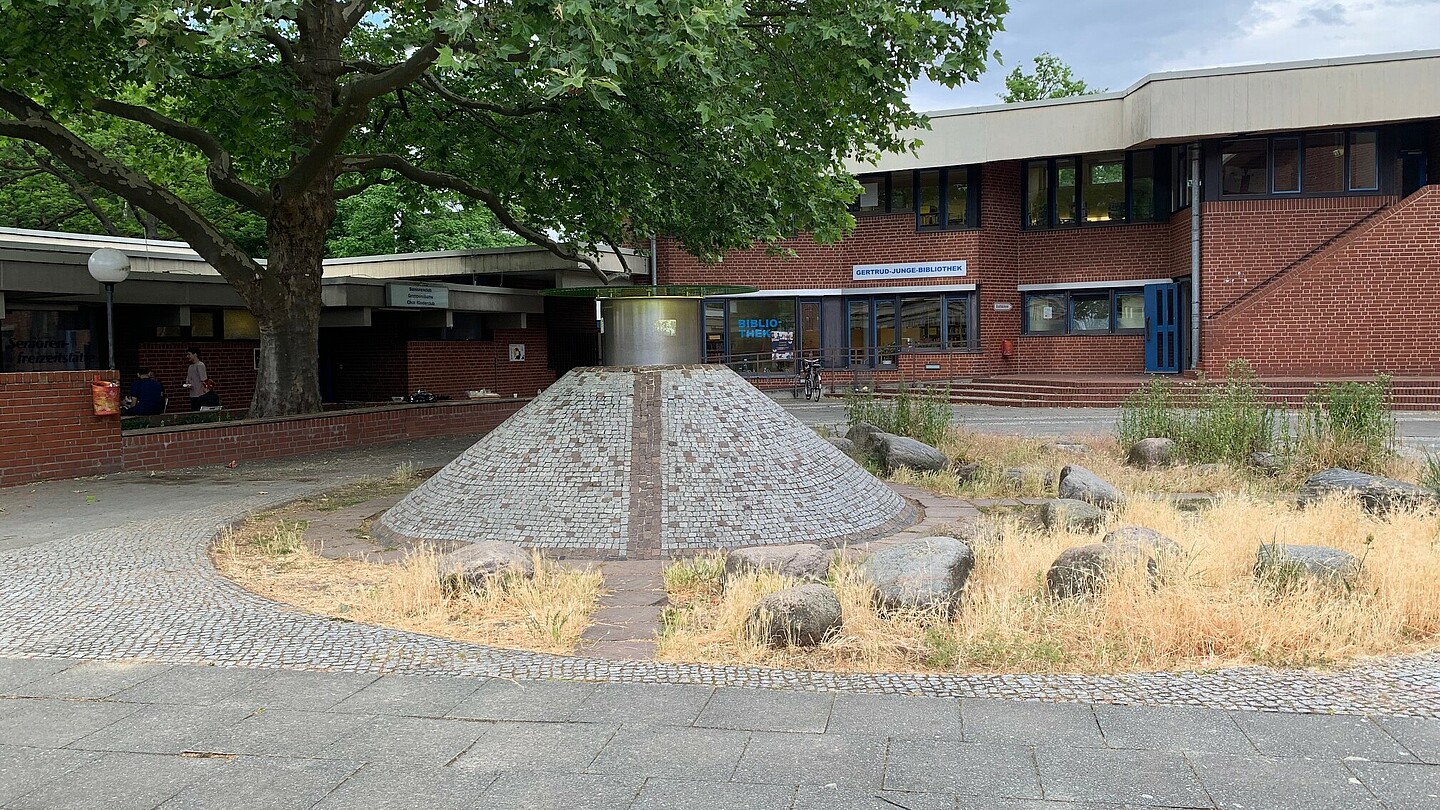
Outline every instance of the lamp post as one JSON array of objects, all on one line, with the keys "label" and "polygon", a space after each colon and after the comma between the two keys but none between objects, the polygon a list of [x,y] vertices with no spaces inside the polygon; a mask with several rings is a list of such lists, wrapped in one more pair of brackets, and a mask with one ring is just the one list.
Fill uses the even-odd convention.
[{"label": "lamp post", "polygon": [[125,281],[129,274],[130,266],[129,258],[121,251],[103,247],[90,255],[88,263],[89,274],[97,281],[103,284],[106,290],[107,324],[107,345],[109,357],[108,369],[112,370],[116,369],[114,338],[113,296],[115,284]]}]

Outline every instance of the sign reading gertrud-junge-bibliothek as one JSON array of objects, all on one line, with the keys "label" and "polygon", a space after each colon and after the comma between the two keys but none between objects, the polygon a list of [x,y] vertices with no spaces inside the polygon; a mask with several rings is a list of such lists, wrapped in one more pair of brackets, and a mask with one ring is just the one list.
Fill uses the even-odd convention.
[{"label": "sign reading gertrud-junge-bibliothek", "polygon": [[852,280],[880,280],[963,276],[967,275],[967,262],[963,260],[934,262],[915,262],[880,264],[854,265],[852,269]]},{"label": "sign reading gertrud-junge-bibliothek", "polygon": [[449,308],[448,288],[439,286],[421,285],[398,283],[390,283],[386,285],[388,307]]}]

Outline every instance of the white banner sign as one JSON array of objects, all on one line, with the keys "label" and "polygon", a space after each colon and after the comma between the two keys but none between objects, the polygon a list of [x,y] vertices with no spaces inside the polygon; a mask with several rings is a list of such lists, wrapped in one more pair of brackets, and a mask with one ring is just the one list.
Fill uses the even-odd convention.
[{"label": "white banner sign", "polygon": [[917,262],[886,264],[858,265],[853,266],[853,280],[885,280],[907,278],[927,278],[965,276],[967,272],[967,262],[963,260],[938,262]]},{"label": "white banner sign", "polygon": [[387,306],[394,307],[427,308],[449,308],[448,288],[443,287],[397,283],[389,283],[387,287]]}]

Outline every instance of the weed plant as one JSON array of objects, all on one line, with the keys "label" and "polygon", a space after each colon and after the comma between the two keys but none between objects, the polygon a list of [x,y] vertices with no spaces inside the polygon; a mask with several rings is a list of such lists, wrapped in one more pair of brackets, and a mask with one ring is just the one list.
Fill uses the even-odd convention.
[{"label": "weed plant", "polygon": [[1381,374],[1371,383],[1349,382],[1319,385],[1308,397],[1300,416],[1298,433],[1300,453],[1313,468],[1339,467],[1369,472],[1382,472],[1395,453],[1396,425],[1393,413],[1391,378]]},{"label": "weed plant", "polygon": [[1264,387],[1257,383],[1254,371],[1245,360],[1236,360],[1228,364],[1224,381],[1211,381],[1201,375],[1197,380],[1176,385],[1165,379],[1152,380],[1133,393],[1123,405],[1119,428],[1122,444],[1127,447],[1145,438],[1168,438],[1175,441],[1180,458],[1189,463],[1227,462],[1240,465],[1250,453],[1262,451],[1287,451],[1289,442],[1289,423],[1282,411],[1266,404]]},{"label": "weed plant", "polygon": [[885,432],[912,438],[937,447],[945,437],[954,419],[947,390],[940,387],[910,386],[902,382],[893,398],[877,398],[873,392],[859,392],[852,390],[846,397],[847,422],[852,426],[861,423],[869,423]]}]

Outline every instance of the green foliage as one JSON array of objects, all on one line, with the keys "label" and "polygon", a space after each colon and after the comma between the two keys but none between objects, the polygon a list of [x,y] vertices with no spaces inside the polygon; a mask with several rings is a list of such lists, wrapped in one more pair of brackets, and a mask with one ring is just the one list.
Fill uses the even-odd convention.
[{"label": "green foliage", "polygon": [[851,426],[861,423],[870,423],[884,432],[910,437],[934,446],[939,446],[954,419],[954,414],[949,401],[949,392],[945,388],[924,386],[912,387],[902,383],[893,398],[879,398],[872,392],[851,391],[846,398],[847,421]]},{"label": "green foliage", "polygon": [[1298,435],[1300,452],[1312,466],[1319,468],[1337,467],[1370,472],[1381,472],[1388,461],[1393,457],[1396,437],[1396,422],[1393,414],[1391,377],[1379,375],[1370,383],[1351,382],[1318,385],[1308,396],[1300,415]]},{"label": "green foliage", "polygon": [[1420,485],[1433,492],[1440,493],[1440,455],[1433,453],[1427,452],[1422,463],[1419,478]]},{"label": "green foliage", "polygon": [[326,254],[332,257],[368,256],[443,250],[459,250],[522,245],[524,240],[500,226],[492,212],[481,206],[469,204],[457,194],[382,185],[338,202],[336,220],[327,239]]},{"label": "green foliage", "polygon": [[1105,92],[1104,88],[1091,88],[1082,80],[1075,77],[1070,66],[1047,51],[1033,58],[1034,72],[1026,74],[1021,66],[1017,66],[1005,79],[1006,91],[998,96],[1005,103],[1013,103],[1093,94]]},{"label": "green foliage", "polygon": [[1176,385],[1167,379],[1153,379],[1127,398],[1122,408],[1118,431],[1122,446],[1128,447],[1145,438],[1168,438],[1174,440],[1179,457],[1190,463],[1228,462],[1240,465],[1252,452],[1283,450],[1288,446],[1288,422],[1278,410],[1266,404],[1264,388],[1256,382],[1254,371],[1243,359],[1227,364],[1225,380],[1215,383],[1201,376],[1195,381]]}]

